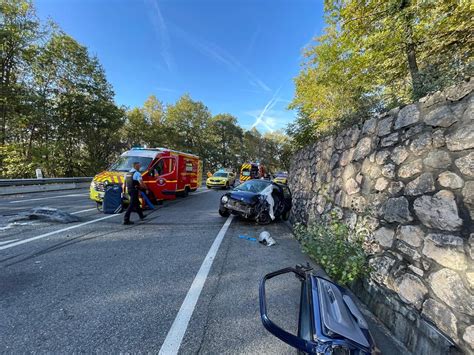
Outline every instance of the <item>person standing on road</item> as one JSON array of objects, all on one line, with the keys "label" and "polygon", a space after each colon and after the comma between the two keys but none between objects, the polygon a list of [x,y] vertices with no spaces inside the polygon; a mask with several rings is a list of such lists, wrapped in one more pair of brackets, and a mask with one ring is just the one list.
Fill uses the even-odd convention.
[{"label": "person standing on road", "polygon": [[128,208],[124,216],[123,225],[129,225],[135,223],[130,220],[130,216],[133,211],[137,212],[142,221],[145,217],[139,203],[139,191],[143,190],[148,194],[148,190],[145,184],[139,171],[140,169],[140,162],[133,162],[133,168],[129,172],[125,174],[124,186],[129,195],[130,199]]}]

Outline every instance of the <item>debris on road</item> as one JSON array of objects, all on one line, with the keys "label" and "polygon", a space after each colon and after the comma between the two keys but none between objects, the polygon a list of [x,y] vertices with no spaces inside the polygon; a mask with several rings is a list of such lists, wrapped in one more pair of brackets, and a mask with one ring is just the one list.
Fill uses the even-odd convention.
[{"label": "debris on road", "polygon": [[258,238],[258,241],[263,244],[267,246],[271,246],[276,244],[276,241],[273,239],[268,231],[264,231],[262,232],[261,232]]},{"label": "debris on road", "polygon": [[255,238],[244,235],[239,235],[240,240],[241,239],[245,239],[253,242],[255,242],[258,240]]},{"label": "debris on road", "polygon": [[77,222],[80,220],[78,217],[66,212],[60,210],[55,208],[45,207],[36,207],[28,211],[23,212],[9,220],[11,222],[15,222],[28,219],[31,220],[43,220],[55,222],[64,224]]}]

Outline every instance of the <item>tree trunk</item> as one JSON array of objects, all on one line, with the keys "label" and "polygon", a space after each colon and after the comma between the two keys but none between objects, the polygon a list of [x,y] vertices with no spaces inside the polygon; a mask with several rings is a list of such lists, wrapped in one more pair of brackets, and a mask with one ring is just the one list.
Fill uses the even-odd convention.
[{"label": "tree trunk", "polygon": [[408,8],[410,7],[410,0],[402,0],[400,8],[403,13],[402,16],[404,22],[405,36],[405,52],[407,57],[407,61],[408,67],[412,81],[412,86],[413,96],[415,100],[423,96],[421,79],[419,74],[419,70],[417,62],[416,51],[416,44],[413,37],[413,29],[412,24],[413,20],[413,16]]}]

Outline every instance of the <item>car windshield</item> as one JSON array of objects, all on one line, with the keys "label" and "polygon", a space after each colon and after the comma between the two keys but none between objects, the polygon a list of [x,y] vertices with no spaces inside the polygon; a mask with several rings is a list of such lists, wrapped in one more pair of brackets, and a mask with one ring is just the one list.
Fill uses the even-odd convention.
[{"label": "car windshield", "polygon": [[141,166],[139,172],[143,172],[147,169],[150,164],[152,160],[153,159],[148,157],[126,156],[121,156],[115,163],[111,165],[110,170],[113,171],[127,172],[127,171],[131,170],[132,166],[134,162],[139,162]]},{"label": "car windshield", "polygon": [[228,175],[227,173],[223,172],[217,172],[212,176],[217,177],[227,177]]},{"label": "car windshield", "polygon": [[255,193],[259,193],[262,191],[271,184],[269,181],[265,180],[249,180],[249,181],[242,183],[244,184],[238,185],[234,190],[251,192]]}]

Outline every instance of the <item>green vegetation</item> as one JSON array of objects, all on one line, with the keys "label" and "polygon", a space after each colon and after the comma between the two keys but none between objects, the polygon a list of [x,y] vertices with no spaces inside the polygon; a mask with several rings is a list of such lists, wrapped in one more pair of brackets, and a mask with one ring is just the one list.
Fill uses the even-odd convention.
[{"label": "green vegetation", "polygon": [[300,224],[295,225],[294,232],[297,238],[301,243],[303,251],[316,261],[334,281],[343,284],[347,284],[367,274],[368,268],[366,257],[363,247],[363,238],[355,236],[347,226],[340,221],[334,220],[324,223],[314,223],[307,226]]},{"label": "green vegetation", "polygon": [[73,176],[90,176],[105,168],[119,153],[134,146],[164,147],[196,153],[203,159],[207,171],[222,167],[237,167],[245,160],[260,160],[272,170],[287,169],[291,151],[288,137],[282,133],[276,132],[262,135],[256,130],[244,131],[237,123],[237,119],[229,114],[220,114],[213,116],[202,102],[195,101],[188,95],[183,95],[175,104],[165,105],[154,96],[150,96],[142,107],[129,109],[115,105],[113,90],[98,59],[90,54],[87,49],[52,23],[40,24],[31,1],[23,0],[2,0],[0,4],[0,177],[5,178],[33,177],[35,168],[41,168],[47,177]]},{"label": "green vegetation", "polygon": [[370,113],[388,109],[420,98],[427,94],[464,79],[474,74],[473,53],[473,33],[472,20],[474,12],[470,1],[446,0],[442,1],[430,0],[325,0],[325,9],[327,26],[323,35],[315,39],[315,43],[305,50],[305,59],[302,70],[296,80],[296,94],[290,107],[298,110],[299,116],[296,122],[290,126],[288,132],[300,146],[323,135],[327,134],[347,124],[362,120]]}]

